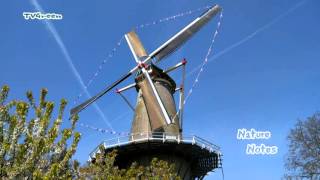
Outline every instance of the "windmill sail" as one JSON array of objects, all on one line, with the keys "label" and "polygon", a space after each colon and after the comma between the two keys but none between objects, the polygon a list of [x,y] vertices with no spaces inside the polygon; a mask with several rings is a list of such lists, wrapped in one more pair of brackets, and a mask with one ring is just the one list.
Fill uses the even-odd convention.
[{"label": "windmill sail", "polygon": [[150,54],[151,58],[156,58],[158,62],[173,52],[177,49],[189,39],[206,24],[210,21],[210,19],[216,15],[221,9],[219,5],[215,5],[207,11],[197,18],[184,28],[171,38],[167,41],[161,46],[153,52]]},{"label": "windmill sail", "polygon": [[[157,89],[154,84],[153,81],[150,76],[145,67],[140,67],[142,72],[143,72],[144,78],[143,80],[137,82],[137,84],[142,93],[143,98],[145,102],[144,102],[150,118],[151,127],[155,129],[159,128],[159,124],[170,124],[171,120],[165,107],[162,101]],[[137,34],[133,31],[131,31],[125,35],[125,37],[132,53],[135,59],[138,64],[141,63],[141,59],[147,55],[147,54]]]},{"label": "windmill sail", "polygon": [[71,116],[71,117],[78,113],[82,110],[84,109],[95,101],[101,97],[116,86],[126,79],[132,75],[132,72],[129,72],[121,77],[121,78],[114,82],[99,93],[86,101],[79,105],[74,108],[72,108],[70,112]]},{"label": "windmill sail", "polygon": [[130,32],[125,35],[127,42],[133,55],[136,60],[140,60],[141,57],[143,57],[147,56],[146,50],[144,48],[139,38],[135,32],[133,31]]}]

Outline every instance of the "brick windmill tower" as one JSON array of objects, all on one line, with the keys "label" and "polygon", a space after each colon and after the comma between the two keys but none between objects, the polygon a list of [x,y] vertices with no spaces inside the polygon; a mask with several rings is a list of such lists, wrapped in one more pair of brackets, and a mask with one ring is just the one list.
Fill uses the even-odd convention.
[{"label": "brick windmill tower", "polygon": [[[219,167],[221,161],[219,147],[203,139],[196,136],[187,136],[182,134],[184,90],[183,84],[177,89],[176,82],[167,74],[181,66],[184,73],[185,60],[170,68],[164,70],[155,65],[177,49],[198,31],[202,27],[210,21],[221,9],[218,5],[215,5],[194,20],[151,53],[147,53],[137,35],[133,30],[125,35],[129,47],[137,64],[137,65],[119,79],[95,96],[81,104],[71,110],[71,115],[75,115],[126,79],[132,75],[135,75],[135,82],[116,91],[120,94],[128,89],[135,88],[138,94],[134,117],[132,124],[130,135],[109,140],[102,142],[107,152],[117,149],[118,153],[116,164],[121,168],[126,168],[130,166],[132,162],[137,162],[138,164],[146,166],[150,164],[151,160],[155,157],[175,164],[177,174],[183,179],[203,179],[207,173]],[[174,97],[175,92],[179,92],[179,104],[177,109]],[[89,155],[93,160],[98,148]]]}]

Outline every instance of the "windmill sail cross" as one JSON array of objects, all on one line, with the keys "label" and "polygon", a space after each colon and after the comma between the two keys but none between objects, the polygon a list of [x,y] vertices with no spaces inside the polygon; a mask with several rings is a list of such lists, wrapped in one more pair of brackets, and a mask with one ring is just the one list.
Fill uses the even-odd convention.
[{"label": "windmill sail cross", "polygon": [[[212,19],[217,13],[221,11],[221,7],[219,5],[215,5],[208,10],[185,27],[164,43],[145,58],[141,63],[148,63],[151,59],[156,58],[158,62],[173,52],[183,44],[189,39],[200,29]],[[125,74],[119,79],[108,86],[102,91],[96,95],[70,110],[71,117],[78,113],[84,109],[97,100],[105,94],[130,76],[139,69],[139,66],[136,66],[130,70],[127,74]],[[131,44],[132,46],[135,58],[138,57],[142,57],[146,52],[144,48],[139,48],[140,42],[137,44]],[[125,38],[137,39],[138,37],[134,34],[129,35]]]}]

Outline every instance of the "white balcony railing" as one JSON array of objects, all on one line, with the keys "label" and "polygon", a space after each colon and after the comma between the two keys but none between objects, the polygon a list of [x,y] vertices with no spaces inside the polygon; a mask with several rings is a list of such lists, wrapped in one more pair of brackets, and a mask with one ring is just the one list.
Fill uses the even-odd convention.
[{"label": "white balcony railing", "polygon": [[185,143],[199,146],[203,149],[206,149],[211,152],[215,152],[219,154],[220,156],[220,147],[211,143],[208,141],[194,135],[189,135],[181,137],[181,135],[167,133],[159,132],[145,132],[147,133],[142,133],[134,134],[123,136],[119,136],[119,137],[104,141],[99,145],[91,152],[89,156],[90,159],[95,157],[95,155],[99,150],[99,146],[102,145],[106,148],[110,148],[114,147],[121,146],[133,143],[144,142],[152,141],[163,142],[163,143],[168,142],[180,144],[181,143]]}]

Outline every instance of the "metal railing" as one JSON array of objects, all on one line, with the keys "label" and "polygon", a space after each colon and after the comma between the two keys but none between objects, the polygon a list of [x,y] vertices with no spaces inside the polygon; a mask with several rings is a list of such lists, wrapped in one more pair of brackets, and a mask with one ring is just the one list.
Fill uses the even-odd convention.
[{"label": "metal railing", "polygon": [[163,142],[163,143],[167,142],[180,144],[181,143],[185,143],[199,146],[203,149],[206,149],[211,152],[216,152],[217,154],[221,154],[220,151],[220,147],[206,140],[201,138],[194,135],[190,135],[182,136],[180,134],[176,134],[161,132],[146,132],[144,133],[140,133],[123,136],[119,136],[119,137],[104,141],[95,148],[89,155],[89,159],[94,158],[96,153],[99,151],[99,148],[102,144],[106,149],[109,148],[118,147],[129,144],[134,143],[146,142],[150,141],[157,142]]}]

